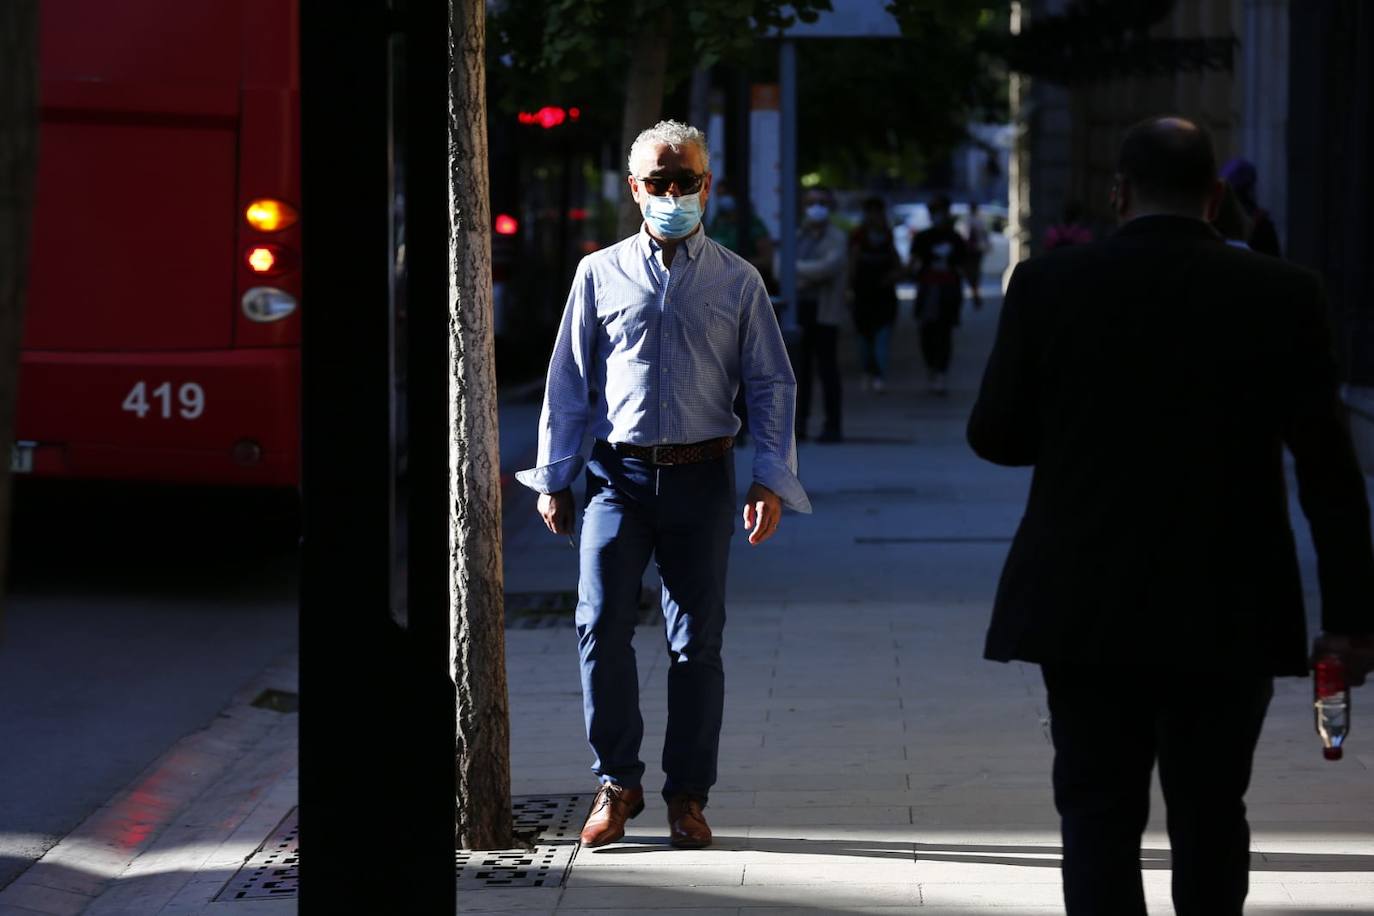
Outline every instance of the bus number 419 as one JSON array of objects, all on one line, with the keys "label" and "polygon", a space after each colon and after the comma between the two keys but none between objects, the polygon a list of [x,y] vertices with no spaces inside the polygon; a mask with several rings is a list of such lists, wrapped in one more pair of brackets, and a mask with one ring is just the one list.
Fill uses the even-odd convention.
[{"label": "bus number 419", "polygon": [[[159,417],[169,420],[173,415],[173,383],[165,382],[150,390],[147,382],[139,381],[133,387],[123,401],[122,410],[136,414],[139,419],[145,418],[151,410],[159,410]],[[180,417],[189,420],[197,419],[204,413],[205,397],[203,389],[199,384],[188,382],[176,389],[176,409]]]}]

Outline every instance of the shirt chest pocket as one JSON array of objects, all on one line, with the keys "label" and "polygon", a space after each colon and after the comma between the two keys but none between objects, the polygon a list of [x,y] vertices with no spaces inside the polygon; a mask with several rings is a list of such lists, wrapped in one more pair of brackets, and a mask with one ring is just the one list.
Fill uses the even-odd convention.
[{"label": "shirt chest pocket", "polygon": [[738,310],[734,302],[725,300],[708,300],[701,303],[698,308],[682,313],[684,329],[688,336],[705,338],[714,345],[733,345],[737,340],[739,320]]}]

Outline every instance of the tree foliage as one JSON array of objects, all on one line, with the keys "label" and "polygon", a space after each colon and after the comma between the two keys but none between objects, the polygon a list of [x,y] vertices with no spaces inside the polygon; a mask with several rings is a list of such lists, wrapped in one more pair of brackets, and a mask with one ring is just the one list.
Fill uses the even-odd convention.
[{"label": "tree foliage", "polygon": [[1005,31],[981,36],[980,45],[985,51],[1005,61],[1010,69],[1070,86],[1122,77],[1159,75],[1184,71],[1231,70],[1237,39],[1233,34],[1191,38],[1162,38],[1150,36],[1150,29],[1168,18],[1176,6],[1176,0],[1074,0],[1059,14],[1034,17],[1017,36]]},{"label": "tree foliage", "polygon": [[694,0],[688,5],[665,0],[505,0],[489,13],[489,30],[494,61],[492,69],[502,71],[505,90],[496,103],[509,112],[522,99],[582,100],[625,94],[624,79],[635,43],[645,40],[644,25],[667,11],[671,23],[670,52],[665,90],[670,91],[695,69],[708,69],[718,63],[747,64],[757,52],[759,39],[799,21],[811,22],[831,6],[830,0]]},{"label": "tree foliage", "polygon": [[998,60],[981,52],[979,43],[988,32],[1006,28],[1006,3],[977,3],[966,0],[898,0],[888,5],[903,30],[901,39],[843,39],[799,42],[799,168],[802,174],[817,173],[826,184],[850,187],[917,184],[934,176],[958,144],[966,139],[966,125],[971,121],[1007,119],[1006,72]]},{"label": "tree foliage", "polygon": [[[887,7],[902,27],[901,39],[799,39],[799,166],[803,173],[819,172],[828,183],[847,185],[920,182],[963,140],[969,120],[1006,119],[1005,67],[980,44],[988,35],[1007,28],[1008,0],[892,0]],[[756,83],[777,81],[777,34],[798,20],[810,22],[831,6],[830,0],[695,0],[690,4],[673,4],[665,0],[507,0],[490,13],[491,57],[495,110],[506,112],[535,103],[582,107],[583,123],[613,138],[620,132],[630,58],[655,17],[668,10],[670,22],[665,93],[671,93],[691,71],[719,63],[744,67]]]}]

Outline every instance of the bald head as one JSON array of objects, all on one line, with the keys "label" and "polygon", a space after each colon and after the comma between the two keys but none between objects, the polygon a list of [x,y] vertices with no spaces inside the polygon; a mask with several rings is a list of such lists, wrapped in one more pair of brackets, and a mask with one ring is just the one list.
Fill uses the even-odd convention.
[{"label": "bald head", "polygon": [[1210,135],[1203,127],[1180,117],[1157,117],[1140,122],[1129,129],[1123,139],[1118,158],[1118,199],[1116,203],[1119,214],[1126,218],[1147,213],[1170,213],[1205,218],[1214,203],[1218,185],[1216,160]]}]

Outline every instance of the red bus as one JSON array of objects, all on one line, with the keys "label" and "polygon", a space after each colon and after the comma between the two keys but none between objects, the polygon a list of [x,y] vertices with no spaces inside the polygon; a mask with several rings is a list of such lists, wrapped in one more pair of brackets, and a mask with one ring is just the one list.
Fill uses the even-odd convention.
[{"label": "red bus", "polygon": [[35,477],[141,480],[290,487],[299,482],[300,201],[297,4],[291,0],[46,0],[41,6],[41,127],[31,263],[12,468]]}]

